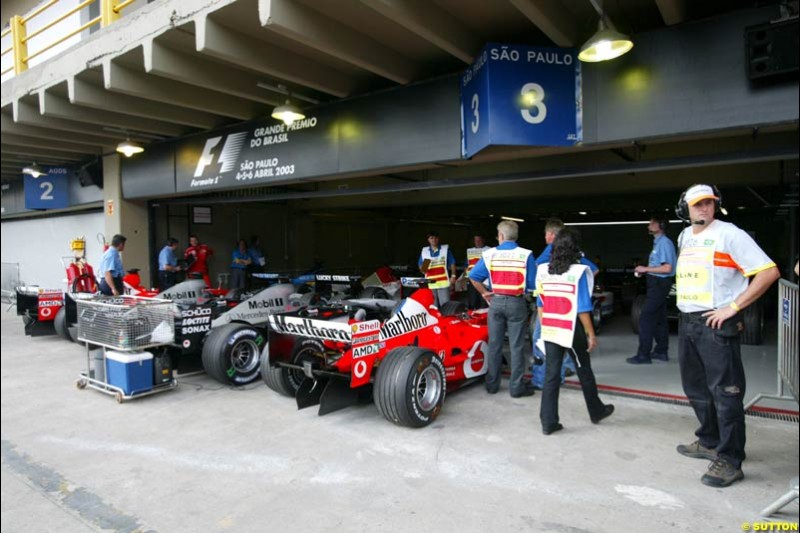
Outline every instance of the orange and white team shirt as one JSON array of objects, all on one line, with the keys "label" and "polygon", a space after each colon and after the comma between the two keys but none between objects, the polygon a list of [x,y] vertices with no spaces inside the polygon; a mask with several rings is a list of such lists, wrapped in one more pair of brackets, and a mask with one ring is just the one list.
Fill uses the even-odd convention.
[{"label": "orange and white team shirt", "polygon": [[748,278],[762,271],[775,266],[774,262],[767,256],[750,235],[733,224],[715,219],[708,227],[695,235],[691,226],[683,230],[678,239],[679,253],[676,270],[677,302],[678,308],[684,313],[712,310],[727,306],[748,288]]}]

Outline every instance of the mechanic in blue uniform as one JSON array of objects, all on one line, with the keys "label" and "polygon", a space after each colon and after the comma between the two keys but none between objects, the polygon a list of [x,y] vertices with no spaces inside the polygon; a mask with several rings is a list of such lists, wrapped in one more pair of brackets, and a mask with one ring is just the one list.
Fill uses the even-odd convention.
[{"label": "mechanic in blue uniform", "polygon": [[[512,397],[532,396],[535,391],[533,384],[524,382],[525,358],[525,333],[528,315],[528,306],[523,296],[533,293],[535,289],[536,267],[532,252],[517,245],[518,229],[516,222],[504,220],[497,227],[499,245],[484,252],[481,258],[469,274],[471,284],[489,304],[488,319],[489,339],[488,370],[485,381],[487,392],[493,394],[498,392],[501,381],[502,354],[505,333],[508,332],[511,356],[511,371],[509,390]],[[491,291],[482,283],[488,278],[491,282]]]},{"label": "mechanic in blue uniform", "polygon": [[[674,280],[677,259],[675,246],[665,233],[669,221],[662,215],[654,215],[649,219],[648,232],[653,236],[654,242],[647,266],[640,265],[635,268],[636,277],[647,275],[647,288],[646,299],[639,320],[639,345],[636,355],[626,359],[629,364],[650,364],[653,359],[663,362],[668,362],[668,348],[669,332],[667,314],[667,299]],[[650,353],[655,339],[655,349]]]},{"label": "mechanic in blue uniform", "polygon": [[423,273],[428,280],[430,288],[434,294],[436,307],[440,307],[450,301],[451,284],[455,283],[456,273],[456,263],[453,255],[447,244],[440,245],[438,231],[429,231],[427,235],[429,246],[423,247],[418,260],[418,266],[421,270],[424,262],[428,260],[428,267]]},{"label": "mechanic in blue uniform", "polygon": [[[557,218],[548,218],[545,223],[545,236],[546,247],[538,257],[536,261],[537,268],[540,264],[549,263],[552,252],[553,242],[562,229],[565,227],[563,221]],[[537,345],[537,341],[541,338],[541,326],[540,321],[536,320],[534,331],[532,338],[534,357],[537,359],[546,361],[546,356]],[[561,371],[561,380],[563,384],[568,369],[574,374],[576,368],[571,358],[565,357],[562,364]],[[598,275],[599,268],[582,253],[580,263],[588,266],[593,275]],[[537,375],[534,368],[534,377]]]},{"label": "mechanic in blue uniform", "polygon": [[248,250],[252,260],[251,270],[254,272],[261,272],[266,263],[266,258],[263,252],[260,239],[258,235],[253,235]]},{"label": "mechanic in blue uniform", "polygon": [[120,253],[124,251],[127,238],[119,233],[113,236],[110,247],[105,251],[102,257],[99,270],[100,279],[100,283],[99,287],[102,294],[110,296],[112,295],[117,296],[123,294],[124,290],[123,279],[124,273],[124,269]]},{"label": "mechanic in blue uniform", "polygon": [[232,252],[231,274],[230,285],[231,289],[244,289],[246,284],[246,271],[248,266],[252,264],[252,258],[248,250],[246,240],[240,238],[237,248]]},{"label": "mechanic in blue uniform", "polygon": [[175,254],[178,244],[178,240],[170,236],[160,252],[158,260],[159,266],[159,281],[161,290],[163,291],[168,289],[175,285],[176,281],[176,274],[181,270],[177,263],[177,259]]},{"label": "mechanic in blue uniform", "polygon": [[536,317],[541,326],[548,361],[546,365],[546,376],[540,409],[540,416],[543,434],[548,435],[563,429],[558,413],[559,383],[558,366],[566,355],[575,359],[579,366],[577,371],[590,419],[595,425],[614,412],[613,404],[603,404],[599,397],[596,381],[591,366],[589,353],[598,345],[591,317],[594,279],[589,267],[581,262],[582,253],[579,246],[579,235],[574,229],[561,229],[553,244],[551,260],[537,267],[536,286],[540,312]]}]

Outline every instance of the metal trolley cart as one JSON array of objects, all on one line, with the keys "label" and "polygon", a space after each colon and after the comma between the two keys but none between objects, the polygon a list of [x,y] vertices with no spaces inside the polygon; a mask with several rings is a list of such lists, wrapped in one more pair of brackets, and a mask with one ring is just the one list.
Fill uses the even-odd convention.
[{"label": "metal trolley cart", "polygon": [[[152,368],[148,365],[150,382],[138,388],[110,383],[109,372],[113,369],[108,363],[110,353],[116,359],[135,358],[134,354],[174,343],[174,316],[173,303],[169,301],[124,295],[116,297],[103,296],[77,301],[78,327],[77,338],[86,344],[87,367],[85,372],[81,372],[76,382],[77,388],[82,389],[88,387],[115,397],[118,403],[174,389],[177,385],[177,380],[173,378],[164,383],[155,384]],[[102,349],[102,361],[103,377],[95,368],[95,375],[91,373],[92,347]],[[115,369],[121,366],[115,362]]]}]

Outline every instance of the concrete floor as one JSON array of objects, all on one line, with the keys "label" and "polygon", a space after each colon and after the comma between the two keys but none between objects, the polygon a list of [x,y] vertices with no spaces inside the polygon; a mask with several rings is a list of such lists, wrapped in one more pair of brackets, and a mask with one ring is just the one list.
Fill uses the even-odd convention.
[{"label": "concrete floor", "polygon": [[[699,531],[740,531],[742,523],[757,520],[757,512],[786,491],[789,477],[798,473],[798,425],[755,418],[748,418],[748,459],[744,466],[746,480],[726,489],[711,489],[698,482],[708,463],[678,456],[675,445],[693,440],[695,419],[689,408],[622,398],[604,398],[617,405],[617,412],[598,427],[590,423],[579,391],[563,390],[561,400],[562,432],[545,438],[538,423],[539,396],[513,400],[505,393],[489,397],[479,385],[449,395],[440,418],[430,427],[412,431],[386,422],[370,404],[318,417],[314,408],[298,412],[292,400],[274,394],[260,383],[238,390],[222,386],[203,375],[185,378],[176,390],[118,406],[111,397],[74,387],[74,378],[86,362],[80,347],[54,338],[25,339],[19,318],[2,313],[2,532],[162,531],[167,532],[362,531],[534,531],[538,532]],[[781,519],[798,522],[798,508],[795,502]]]},{"label": "concrete floor", "polygon": [[[655,362],[649,365],[632,365],[626,362],[626,358],[635,355],[638,348],[638,335],[632,334],[629,316],[614,316],[605,321],[601,333],[598,337],[599,346],[592,354],[593,367],[599,384],[684,396],[680,378],[678,360],[678,340],[677,329],[673,327],[669,342],[670,361],[666,363]],[[742,357],[747,379],[746,402],[760,393],[775,394],[777,385],[776,335],[774,322],[766,324],[767,335],[764,344],[757,346],[742,346]],[[774,408],[797,412],[798,406],[796,402],[766,399],[759,401],[758,406]]]}]

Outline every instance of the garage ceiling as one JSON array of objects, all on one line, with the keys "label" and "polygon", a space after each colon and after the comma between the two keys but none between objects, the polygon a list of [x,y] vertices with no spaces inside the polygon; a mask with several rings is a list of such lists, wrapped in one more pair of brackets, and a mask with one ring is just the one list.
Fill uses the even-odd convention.
[{"label": "garage ceiling", "polygon": [[[577,47],[596,30],[598,0],[314,0],[263,0],[175,1],[148,3],[56,57],[2,84],[2,180],[19,178],[23,166],[34,160],[47,165],[76,165],[110,152],[127,136],[144,144],[268,115],[272,108],[286,97],[277,87],[284,86],[298,97],[323,103],[462,70],[487,41],[552,46]],[[605,0],[605,13],[617,28],[632,35],[764,3],[751,0]],[[500,160],[518,156],[513,152],[493,155]]]}]

